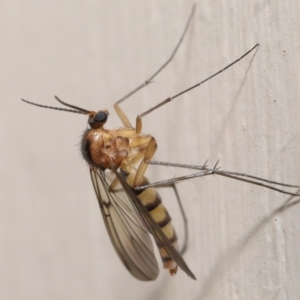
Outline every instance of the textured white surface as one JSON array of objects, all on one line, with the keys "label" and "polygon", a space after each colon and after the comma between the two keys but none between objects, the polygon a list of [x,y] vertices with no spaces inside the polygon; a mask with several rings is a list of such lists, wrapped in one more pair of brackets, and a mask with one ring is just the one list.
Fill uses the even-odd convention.
[{"label": "textured white surface", "polygon": [[[135,1],[50,1],[28,2],[3,0],[0,12],[0,65],[1,87],[0,115],[2,144],[0,148],[0,299],[257,299],[300,299],[300,257],[300,205],[295,205],[276,214],[275,210],[288,198],[281,194],[227,179],[215,177],[181,183],[178,187],[189,219],[190,243],[185,259],[197,278],[195,282],[180,271],[173,279],[163,269],[157,281],[143,284],[134,279],[121,264],[108,239],[85,164],[80,156],[78,144],[86,123],[85,117],[31,107],[19,101],[20,97],[48,105],[55,105],[54,93],[66,101],[90,109],[109,109],[111,114],[107,127],[121,126],[112,108],[113,103],[153,73],[168,57],[180,36],[192,6],[192,1]],[[203,79],[232,61],[259,42],[260,46],[255,56],[251,55],[221,75],[148,116],[144,120],[144,131],[156,136],[159,147],[156,158],[164,161],[201,164],[208,158],[212,164],[220,157],[223,169],[245,172],[279,181],[300,184],[300,124],[300,41],[299,1],[211,1],[199,1],[195,17],[185,41],[171,65],[150,85],[123,105],[131,119],[153,105]],[[180,234],[182,223],[173,195],[162,191]],[[153,168],[150,172],[152,180],[172,177],[181,172],[170,168]]]}]

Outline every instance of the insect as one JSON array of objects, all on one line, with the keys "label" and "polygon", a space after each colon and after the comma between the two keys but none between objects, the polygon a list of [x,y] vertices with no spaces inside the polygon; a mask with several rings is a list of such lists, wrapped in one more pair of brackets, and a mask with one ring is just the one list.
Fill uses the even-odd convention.
[{"label": "insect", "polygon": [[[201,85],[215,76],[221,73],[242,59],[257,48],[257,44],[239,58],[211,76],[181,92],[161,102],[148,110],[137,116],[135,127],[132,126],[128,118],[119,105],[132,95],[150,83],[153,78],[166,67],[175,55],[185,36],[195,11],[194,6],[183,33],[171,56],[165,64],[161,67],[146,81],[114,104],[114,109],[125,127],[112,130],[104,128],[108,118],[108,110],[91,111],[65,102],[55,96],[57,101],[68,108],[53,107],[39,104],[22,99],[26,103],[40,107],[85,115],[88,115],[88,129],[84,132],[81,143],[81,152],[88,165],[92,182],[106,227],[113,245],[122,262],[132,275],[138,279],[146,281],[153,280],[158,276],[159,270],[150,235],[153,236],[158,248],[165,268],[173,275],[177,272],[178,267],[193,279],[197,279],[184,260],[180,251],[177,235],[168,213],[155,187],[160,186],[171,186],[180,181],[192,178],[215,174],[229,177],[265,187],[291,195],[299,195],[295,193],[290,193],[274,186],[278,185],[292,187],[298,186],[282,184],[245,174],[220,170],[217,166],[209,169],[206,163],[202,166],[194,166],[161,162],[152,160],[157,147],[156,141],[153,136],[142,133],[142,118],[162,106],[185,93]],[[173,166],[192,169],[196,169],[197,173],[150,184],[145,175],[147,168],[150,164],[157,165]]]}]

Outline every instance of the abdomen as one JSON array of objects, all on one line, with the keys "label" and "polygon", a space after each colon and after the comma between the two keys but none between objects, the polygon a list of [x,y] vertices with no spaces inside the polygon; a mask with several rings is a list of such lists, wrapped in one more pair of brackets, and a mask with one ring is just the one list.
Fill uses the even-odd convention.
[{"label": "abdomen", "polygon": [[[158,225],[161,229],[172,245],[178,250],[178,240],[177,235],[170,216],[167,210],[163,204],[160,196],[156,189],[152,187],[150,187],[143,190],[137,190],[133,189],[139,200],[150,214],[154,220]],[[157,246],[158,248],[163,262],[164,268],[169,269],[171,274],[175,274],[177,270],[177,263],[173,260],[170,257],[163,247],[160,243],[156,241]],[[123,170],[121,164],[121,173],[126,181],[131,188],[135,179],[136,169],[132,166],[130,166],[130,172]],[[148,180],[145,176],[141,185],[145,185],[150,184]],[[128,164],[127,167],[128,170]]]}]

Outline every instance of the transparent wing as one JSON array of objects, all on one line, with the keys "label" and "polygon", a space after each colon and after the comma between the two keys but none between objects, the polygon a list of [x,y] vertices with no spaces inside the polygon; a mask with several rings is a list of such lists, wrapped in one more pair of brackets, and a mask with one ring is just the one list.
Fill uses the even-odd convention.
[{"label": "transparent wing", "polygon": [[132,205],[127,196],[124,192],[119,192],[113,193],[109,192],[109,187],[111,180],[105,176],[105,172],[90,166],[90,173],[95,192],[97,197],[106,227],[113,245],[117,253],[125,266],[133,276],[140,280],[147,281],[154,280],[157,278],[159,271],[158,265],[153,250],[153,244],[147,229],[138,217]]},{"label": "transparent wing", "polygon": [[141,203],[131,188],[126,182],[118,171],[114,171],[114,173],[119,180],[123,188],[137,213],[140,215],[146,225],[149,232],[153,235],[156,242],[162,245],[168,254],[178,265],[187,275],[196,280],[196,278],[187,265],[181,255],[174,247],[169,241],[159,226],[158,226],[149,213]]}]

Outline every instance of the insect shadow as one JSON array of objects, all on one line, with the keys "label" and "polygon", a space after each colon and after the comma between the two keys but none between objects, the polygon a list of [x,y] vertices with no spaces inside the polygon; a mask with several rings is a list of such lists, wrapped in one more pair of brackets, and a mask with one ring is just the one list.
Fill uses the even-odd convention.
[{"label": "insect shadow", "polygon": [[287,210],[295,206],[300,204],[300,197],[290,196],[282,205],[275,209],[268,215],[264,217],[246,233],[242,236],[245,236],[239,240],[232,246],[226,250],[226,252],[221,255],[214,265],[207,278],[203,282],[201,291],[197,299],[205,300],[215,288],[217,285],[217,281],[224,275],[227,270],[228,273],[228,267],[233,265],[237,259],[242,253],[252,240],[254,240],[258,233],[265,227],[277,216],[281,214]]}]

